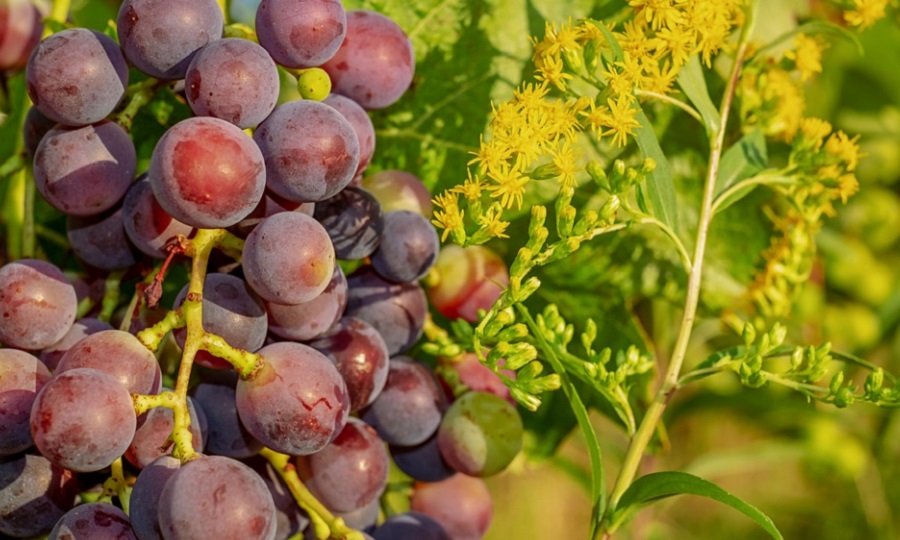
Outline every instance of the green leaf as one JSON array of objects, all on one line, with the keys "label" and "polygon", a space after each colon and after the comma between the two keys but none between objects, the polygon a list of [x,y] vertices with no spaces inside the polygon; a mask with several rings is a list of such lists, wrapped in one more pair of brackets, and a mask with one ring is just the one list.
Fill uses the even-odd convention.
[{"label": "green leaf", "polygon": [[413,44],[416,57],[416,73],[411,87],[397,104],[371,114],[376,130],[378,148],[369,172],[387,169],[402,169],[416,174],[434,194],[462,182],[466,177],[467,166],[485,131],[491,111],[491,104],[505,101],[532,70],[531,61],[533,49],[529,36],[542,36],[546,20],[563,21],[567,16],[575,19],[593,14],[606,0],[575,0],[563,3],[552,0],[345,0],[345,9],[374,9],[391,17],[407,32]]},{"label": "green leaf", "polygon": [[712,137],[718,131],[721,120],[718,110],[710,98],[701,63],[698,55],[693,55],[682,68],[677,78],[678,84],[703,118],[707,133]]},{"label": "green leaf", "polygon": [[539,346],[554,372],[559,375],[563,391],[568,400],[585,440],[591,463],[591,485],[592,517],[589,537],[593,539],[601,517],[605,514],[606,503],[606,496],[603,463],[598,439],[585,406],[562,364],[555,354],[552,347],[543,337],[538,329],[537,325],[526,308],[521,304],[515,304],[519,314],[529,327],[536,338]]},{"label": "green leaf", "polygon": [[716,181],[715,193],[718,194],[739,181],[749,177],[764,169],[768,163],[768,157],[765,137],[758,127],[748,133],[728,149],[722,156]]},{"label": "green leaf", "polygon": [[647,176],[647,181],[640,184],[638,188],[649,205],[651,214],[664,223],[677,233],[679,229],[676,201],[676,193],[673,181],[672,169],[661,147],[652,125],[644,113],[641,111],[635,116],[642,126],[636,131],[635,138],[638,146],[645,157],[653,159],[656,163],[656,169]]},{"label": "green leaf", "polygon": [[783,540],[782,536],[770,518],[755,507],[732,495],[713,483],[688,473],[671,471],[648,474],[635,480],[621,498],[611,520],[614,527],[621,524],[634,513],[653,502],[679,494],[690,494],[709,498],[727,505],[739,511],[754,521],[773,538]]},{"label": "green leaf", "polygon": [[803,24],[792,30],[783,34],[763,47],[758,50],[754,56],[757,57],[769,50],[777,47],[799,34],[829,34],[846,40],[855,46],[859,55],[864,55],[864,48],[857,34],[841,26],[821,20],[817,20]]}]

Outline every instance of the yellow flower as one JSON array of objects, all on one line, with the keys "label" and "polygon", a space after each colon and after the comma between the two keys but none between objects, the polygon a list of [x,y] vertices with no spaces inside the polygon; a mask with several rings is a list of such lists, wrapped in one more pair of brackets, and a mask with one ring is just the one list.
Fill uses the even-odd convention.
[{"label": "yellow flower", "polygon": [[805,118],[800,121],[800,130],[804,138],[814,143],[814,148],[817,152],[821,147],[824,140],[831,132],[832,128],[831,124],[826,121],[816,118]]},{"label": "yellow flower", "polygon": [[885,16],[885,10],[889,0],[853,0],[854,9],[844,13],[844,18],[846,22],[853,26],[857,26],[861,28],[865,28],[870,26]]},{"label": "yellow flower", "polygon": [[503,164],[497,171],[492,171],[488,176],[496,183],[490,187],[491,196],[495,198],[499,197],[501,206],[505,208],[511,208],[514,204],[517,208],[521,208],[524,194],[529,178],[523,174],[519,167],[515,166],[511,167],[507,164]]},{"label": "yellow flower", "polygon": [[601,138],[605,120],[609,114],[609,109],[603,105],[598,106],[591,100],[589,112],[585,111],[581,113],[585,118],[592,131],[598,140]]},{"label": "yellow flower", "polygon": [[640,127],[640,123],[635,118],[637,111],[632,105],[632,97],[629,95],[621,95],[616,100],[608,99],[609,113],[604,119],[604,123],[609,129],[602,134],[605,135],[613,134],[613,143],[620,147],[624,146],[627,142],[627,137],[634,135],[634,130]]},{"label": "yellow flower", "polygon": [[482,228],[488,231],[493,237],[500,238],[508,238],[508,235],[504,234],[510,222],[502,220],[502,207],[497,204],[493,204],[477,219]]},{"label": "yellow flower", "polygon": [[459,209],[456,195],[451,192],[446,192],[436,196],[433,200],[433,205],[441,209],[433,213],[433,224],[444,229],[441,239],[442,242],[446,240],[450,233],[454,230],[463,228],[463,222],[464,212]]},{"label": "yellow flower", "polygon": [[822,72],[821,55],[824,47],[814,38],[809,37],[803,34],[799,34],[794,41],[795,49],[785,52],[785,57],[795,61],[796,68],[800,71],[801,80],[805,82],[812,78],[814,74]]},{"label": "yellow flower", "polygon": [[619,70],[616,65],[608,65],[603,74],[606,79],[608,86],[612,91],[615,96],[627,94],[631,94],[633,87],[633,80],[628,77],[624,69]]},{"label": "yellow flower", "polygon": [[477,201],[481,198],[483,189],[482,180],[472,175],[471,171],[469,171],[468,178],[464,183],[453,188],[453,191],[461,195],[470,201]]},{"label": "yellow flower", "polygon": [[836,191],[845,205],[849,197],[859,191],[859,185],[855,175],[849,173],[841,176],[839,179],[839,185]]},{"label": "yellow flower", "polygon": [[559,55],[548,55],[541,58],[539,63],[536,59],[535,63],[538,73],[535,78],[540,81],[544,81],[555,86],[561,91],[565,92],[567,88],[567,80],[573,79],[572,75],[564,71],[564,65],[562,59]]},{"label": "yellow flower", "polygon": [[573,146],[570,141],[567,140],[561,145],[557,149],[551,150],[552,162],[558,172],[560,182],[565,186],[571,186],[575,184],[575,173],[581,169],[578,165],[579,153],[578,148]]},{"label": "yellow flower", "polygon": [[685,2],[687,0],[630,0],[629,5],[633,7],[635,12],[635,18],[642,17],[650,24],[654,30],[658,30],[664,27],[672,27],[683,23],[683,14],[676,6]]},{"label": "yellow flower", "polygon": [[681,66],[685,64],[693,51],[695,38],[695,34],[690,28],[678,26],[676,27],[664,28],[657,32],[654,40],[657,49],[661,52],[665,51],[669,53],[675,66]]},{"label": "yellow flower", "polygon": [[828,153],[841,159],[845,164],[846,170],[851,172],[856,169],[860,155],[857,143],[859,135],[851,139],[842,131],[837,131],[829,137],[825,144],[825,148]]},{"label": "yellow flower", "polygon": [[495,138],[487,142],[482,139],[478,152],[472,152],[476,157],[468,162],[469,165],[478,164],[480,171],[484,174],[499,167],[503,162],[510,157],[511,153],[508,148],[503,145]]}]

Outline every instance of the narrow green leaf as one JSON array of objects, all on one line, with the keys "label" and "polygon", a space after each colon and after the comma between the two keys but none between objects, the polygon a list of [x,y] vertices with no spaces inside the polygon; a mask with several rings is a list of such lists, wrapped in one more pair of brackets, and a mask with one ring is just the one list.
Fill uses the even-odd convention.
[{"label": "narrow green leaf", "polygon": [[621,498],[612,519],[614,526],[619,525],[634,513],[653,502],[679,494],[690,494],[709,498],[727,505],[742,513],[754,521],[774,539],[783,540],[782,536],[770,518],[755,507],[732,495],[713,483],[688,473],[669,471],[648,474],[635,480]]},{"label": "narrow green leaf", "polygon": [[592,513],[590,538],[594,537],[599,522],[605,511],[606,497],[603,465],[599,442],[585,406],[559,358],[555,354],[552,345],[545,340],[527,309],[522,304],[516,304],[516,308],[537,339],[539,346],[554,372],[559,375],[563,392],[568,400],[585,440],[591,463],[591,487]]},{"label": "narrow green leaf", "polygon": [[765,138],[760,128],[754,128],[726,151],[722,157],[716,181],[715,193],[718,194],[739,181],[749,177],[763,170],[768,165],[768,158]]},{"label": "narrow green leaf", "polygon": [[845,28],[835,24],[820,20],[816,20],[804,24],[782,35],[758,50],[754,56],[758,57],[760,55],[771,49],[775,48],[799,34],[830,34],[843,39],[851,43],[856,47],[857,51],[860,56],[864,55],[864,48],[858,36]]},{"label": "narrow green leaf", "polygon": [[718,131],[721,120],[718,110],[710,98],[701,63],[698,55],[693,55],[682,68],[677,78],[678,84],[703,118],[708,134],[712,137]]},{"label": "narrow green leaf", "polygon": [[652,125],[644,113],[641,111],[635,116],[642,126],[636,131],[635,138],[638,146],[645,157],[653,159],[656,163],[656,169],[648,175],[647,182],[640,184],[638,188],[649,205],[651,214],[664,223],[677,233],[679,228],[677,215],[676,196],[671,166],[661,147]]}]

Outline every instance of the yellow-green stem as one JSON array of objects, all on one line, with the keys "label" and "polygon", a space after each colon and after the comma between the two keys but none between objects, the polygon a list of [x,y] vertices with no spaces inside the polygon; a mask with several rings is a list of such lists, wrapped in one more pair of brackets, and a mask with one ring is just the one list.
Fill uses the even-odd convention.
[{"label": "yellow-green stem", "polygon": [[192,436],[189,429],[190,419],[187,407],[187,391],[194,360],[202,342],[204,332],[202,324],[202,296],[210,253],[216,244],[225,234],[224,230],[200,229],[194,239],[190,241],[187,255],[192,257],[191,273],[187,297],[181,308],[187,330],[182,357],[177,376],[175,391],[178,403],[174,411],[174,426],[171,438],[175,444],[174,455],[184,462],[196,455],[192,443]]},{"label": "yellow-green stem", "polygon": [[[748,16],[748,20],[743,29],[734,62],[720,106],[720,124],[710,146],[708,173],[706,177],[691,270],[689,276],[684,311],[671,358],[665,375],[639,427],[628,448],[620,471],[610,496],[610,508],[612,511],[637,474],[642,458],[666,407],[677,387],[679,376],[693,327],[699,300],[703,263],[708,232],[712,216],[712,205],[720,161],[723,151],[727,124],[734,95],[748,45],[748,40],[754,22],[758,2],[752,2]],[[610,528],[609,533],[615,532]]]},{"label": "yellow-green stem", "polygon": [[123,510],[127,515],[129,511],[129,503],[130,495],[124,474],[122,459],[120,455],[111,465],[110,477],[103,483],[103,490],[99,499],[100,501],[111,502],[112,497],[118,497]]},{"label": "yellow-green stem", "polygon": [[169,311],[162,320],[152,326],[137,333],[136,336],[140,342],[152,352],[156,352],[160,344],[165,337],[171,330],[184,327],[185,325],[185,320],[180,309]]},{"label": "yellow-green stem", "polygon": [[364,540],[361,533],[347,526],[342,518],[336,517],[321,503],[315,497],[301,481],[294,467],[290,462],[290,456],[275,451],[264,447],[260,452],[260,456],[266,459],[273,467],[285,483],[299,506],[307,512],[316,527],[317,538],[328,538],[352,540]]}]

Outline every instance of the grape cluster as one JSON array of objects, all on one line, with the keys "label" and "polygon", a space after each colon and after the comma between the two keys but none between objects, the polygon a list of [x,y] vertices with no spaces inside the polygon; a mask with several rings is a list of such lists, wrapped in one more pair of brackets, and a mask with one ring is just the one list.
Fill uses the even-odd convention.
[{"label": "grape cluster", "polygon": [[[124,0],[116,22],[118,40],[85,28],[68,28],[37,42],[43,28],[39,10],[24,0],[0,5],[0,69],[23,69],[33,107],[25,117],[24,140],[33,159],[35,188],[49,205],[65,215],[69,246],[90,276],[135,276],[154,262],[183,254],[197,261],[203,231],[218,230],[219,248],[234,260],[207,273],[205,265],[191,269],[200,286],[185,285],[166,311],[125,309],[120,330],[108,324],[109,313],[80,310],[91,303],[80,282],[45,260],[23,259],[0,265],[0,534],[12,537],[182,539],[268,539],[321,534],[321,523],[332,518],[331,535],[341,538],[341,522],[375,539],[481,538],[491,523],[492,501],[482,478],[503,470],[520,451],[523,425],[502,381],[472,355],[448,363],[455,377],[442,378],[415,356],[429,315],[429,297],[442,315],[472,320],[495,300],[506,277],[502,260],[485,250],[443,251],[431,222],[431,196],[416,176],[400,171],[366,172],[375,150],[375,132],[367,111],[396,103],[412,81],[416,62],[410,41],[394,21],[374,11],[345,11],[339,0],[262,0],[255,13],[256,40],[224,37],[224,17],[215,0]],[[130,82],[178,93],[194,115],[170,126],[155,144],[149,163],[139,166],[129,126],[120,121]],[[409,513],[384,516],[379,504],[394,466],[414,481]],[[321,75],[333,87],[325,98],[280,102],[280,72],[299,74],[301,86]],[[419,283],[437,265],[443,277],[426,291]],[[185,353],[181,371],[161,343]],[[200,328],[191,322],[191,309],[199,313]]]}]

